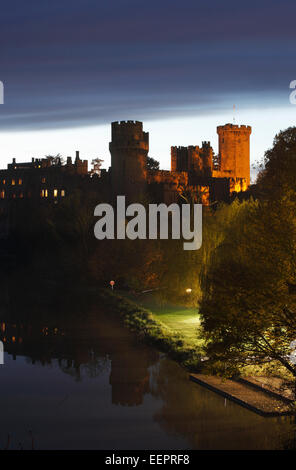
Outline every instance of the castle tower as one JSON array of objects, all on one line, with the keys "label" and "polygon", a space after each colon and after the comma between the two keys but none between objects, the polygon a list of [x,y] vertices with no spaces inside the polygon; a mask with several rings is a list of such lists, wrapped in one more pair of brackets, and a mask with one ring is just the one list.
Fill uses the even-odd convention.
[{"label": "castle tower", "polygon": [[250,126],[230,124],[225,124],[227,125],[217,127],[217,131],[219,138],[219,154],[220,166],[219,170],[223,175],[235,178],[244,178],[248,187],[250,183],[250,135],[252,130]]},{"label": "castle tower", "polygon": [[145,190],[146,180],[146,172],[147,156],[149,148],[149,134],[143,131],[143,126],[142,122],[135,121],[112,122],[112,140],[109,145],[111,156],[111,182],[113,195],[126,195],[128,201],[136,201],[142,195]]},{"label": "castle tower", "polygon": [[192,171],[196,172],[199,176],[210,176],[213,168],[213,150],[209,142],[203,142],[201,148],[198,146],[191,146],[186,147],[178,146],[180,147],[172,146],[171,149],[171,171],[183,172]]}]

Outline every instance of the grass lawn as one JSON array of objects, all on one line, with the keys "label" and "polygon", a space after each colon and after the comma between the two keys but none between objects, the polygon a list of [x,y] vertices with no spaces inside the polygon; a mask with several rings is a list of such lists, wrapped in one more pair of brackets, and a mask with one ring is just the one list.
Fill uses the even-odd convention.
[{"label": "grass lawn", "polygon": [[197,344],[202,345],[202,339],[198,337],[198,329],[200,322],[197,308],[188,308],[167,303],[162,305],[157,300],[152,297],[152,294],[143,294],[135,296],[128,295],[129,299],[151,311],[154,316],[173,331],[181,335],[186,342],[191,345]]}]

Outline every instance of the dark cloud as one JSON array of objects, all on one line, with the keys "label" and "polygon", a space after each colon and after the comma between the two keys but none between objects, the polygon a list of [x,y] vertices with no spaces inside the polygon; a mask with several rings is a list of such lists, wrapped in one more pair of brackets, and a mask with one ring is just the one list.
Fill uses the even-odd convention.
[{"label": "dark cloud", "polygon": [[294,1],[252,1],[244,2],[230,1],[152,0],[148,2],[121,0],[104,2],[95,0],[63,0],[59,1],[35,0],[2,0],[0,20],[0,78],[5,84],[5,104],[0,107],[0,127],[4,129],[82,125],[126,118],[151,118],[211,112],[232,102],[234,96],[246,103],[251,95],[259,103],[265,97],[288,96],[288,84],[295,78],[295,21],[296,5]]}]

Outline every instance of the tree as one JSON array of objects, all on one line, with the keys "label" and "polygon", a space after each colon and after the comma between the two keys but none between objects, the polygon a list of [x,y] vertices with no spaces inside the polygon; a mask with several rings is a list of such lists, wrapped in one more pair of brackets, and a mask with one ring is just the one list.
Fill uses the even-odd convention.
[{"label": "tree", "polygon": [[91,165],[92,163],[91,176],[97,175],[100,176],[101,174],[101,170],[102,162],[105,160],[98,158],[96,158],[92,160]]},{"label": "tree", "polygon": [[159,162],[155,159],[151,157],[147,157],[147,169],[150,170],[159,170]]},{"label": "tree", "polygon": [[236,213],[225,231],[223,240],[212,253],[207,271],[203,278],[202,287],[203,295],[200,307],[203,328],[207,339],[207,351],[215,368],[230,375],[246,364],[260,364],[276,360],[296,379],[296,366],[290,359],[290,343],[296,339],[296,297],[295,293],[296,279],[296,200],[294,192],[289,192],[278,201],[258,202],[250,201],[244,204],[241,210]]},{"label": "tree", "polygon": [[60,153],[59,153],[55,155],[45,155],[46,159],[50,161],[52,166],[61,165],[63,165],[65,163],[64,159]]},{"label": "tree", "polygon": [[295,188],[296,162],[296,127],[291,127],[283,131],[282,131],[275,136],[272,148],[265,152],[264,163],[264,167],[260,172],[257,179],[257,192],[262,198],[275,200],[287,190]]}]

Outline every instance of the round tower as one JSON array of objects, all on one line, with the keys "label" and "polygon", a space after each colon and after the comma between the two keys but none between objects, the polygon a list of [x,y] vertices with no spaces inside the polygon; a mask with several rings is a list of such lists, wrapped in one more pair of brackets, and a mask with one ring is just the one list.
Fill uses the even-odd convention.
[{"label": "round tower", "polygon": [[112,122],[112,139],[109,145],[111,156],[111,182],[113,195],[126,195],[128,201],[136,201],[141,194],[145,191],[146,179],[146,172],[147,156],[149,149],[149,134],[143,131],[143,126],[142,122],[134,121],[122,121],[120,122]]},{"label": "round tower", "polygon": [[250,183],[250,135],[252,130],[250,126],[230,124],[225,124],[227,125],[217,127],[217,131],[219,138],[219,152],[220,172],[231,177],[238,178],[245,178],[248,187]]}]

